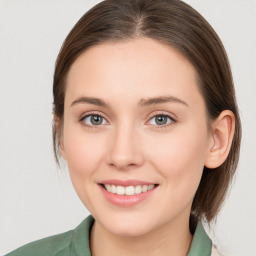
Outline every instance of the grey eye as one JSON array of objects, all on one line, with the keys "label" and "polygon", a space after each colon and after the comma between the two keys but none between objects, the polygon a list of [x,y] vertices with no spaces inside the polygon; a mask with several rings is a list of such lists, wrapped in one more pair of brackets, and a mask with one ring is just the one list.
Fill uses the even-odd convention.
[{"label": "grey eye", "polygon": [[102,116],[98,115],[89,115],[85,117],[83,121],[85,123],[89,125],[96,125],[94,126],[105,124],[107,123],[105,119]]},{"label": "grey eye", "polygon": [[149,123],[154,125],[158,125],[159,126],[168,124],[174,121],[173,120],[171,117],[170,117],[166,115],[157,115],[151,118]]}]

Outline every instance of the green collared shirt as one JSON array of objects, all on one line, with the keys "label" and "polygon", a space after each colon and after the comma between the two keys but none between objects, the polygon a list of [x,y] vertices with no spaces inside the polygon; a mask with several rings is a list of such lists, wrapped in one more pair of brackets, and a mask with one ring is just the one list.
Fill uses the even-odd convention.
[{"label": "green collared shirt", "polygon": [[[93,225],[94,221],[93,217],[90,214],[78,227],[71,231],[39,240],[28,244],[10,253],[5,256],[91,256],[90,248],[89,243],[89,237],[90,231]],[[200,222],[198,222],[193,238],[191,246],[189,251],[188,256],[212,256],[212,243]]]}]

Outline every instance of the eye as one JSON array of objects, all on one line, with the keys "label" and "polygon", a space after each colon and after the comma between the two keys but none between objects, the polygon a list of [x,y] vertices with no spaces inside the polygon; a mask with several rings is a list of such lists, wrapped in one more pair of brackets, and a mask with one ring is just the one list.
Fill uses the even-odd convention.
[{"label": "eye", "polygon": [[92,115],[86,115],[86,116],[81,118],[80,121],[86,125],[91,126],[95,126],[107,124],[107,122],[102,116],[94,114],[90,114]]},{"label": "eye", "polygon": [[153,125],[162,126],[167,126],[172,124],[175,123],[175,120],[171,117],[167,115],[161,114],[153,116],[150,120],[149,123],[149,124]]}]

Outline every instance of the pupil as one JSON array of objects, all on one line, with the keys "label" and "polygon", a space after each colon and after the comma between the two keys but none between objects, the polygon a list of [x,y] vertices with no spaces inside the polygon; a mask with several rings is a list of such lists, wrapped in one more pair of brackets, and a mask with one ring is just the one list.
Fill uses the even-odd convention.
[{"label": "pupil", "polygon": [[165,116],[158,116],[156,120],[156,123],[160,125],[165,124],[167,120],[167,117]]},{"label": "pupil", "polygon": [[102,117],[95,115],[91,117],[91,123],[95,125],[97,125],[101,124],[102,120]]}]

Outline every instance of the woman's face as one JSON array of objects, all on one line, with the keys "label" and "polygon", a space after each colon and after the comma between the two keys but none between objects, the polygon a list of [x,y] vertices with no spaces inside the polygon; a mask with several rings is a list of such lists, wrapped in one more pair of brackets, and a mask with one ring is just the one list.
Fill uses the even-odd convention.
[{"label": "woman's face", "polygon": [[81,200],[101,226],[114,234],[131,236],[136,235],[142,235],[159,228],[164,225],[188,222],[192,201],[199,184],[207,154],[210,146],[211,135],[207,129],[207,121],[204,100],[199,92],[196,72],[193,66],[173,48],[151,39],[143,38],[124,42],[106,43],[92,47],[84,52],[73,64],[67,78],[67,86],[65,99],[64,120],[61,148],[62,155],[67,161],[72,182],[77,193]]}]

